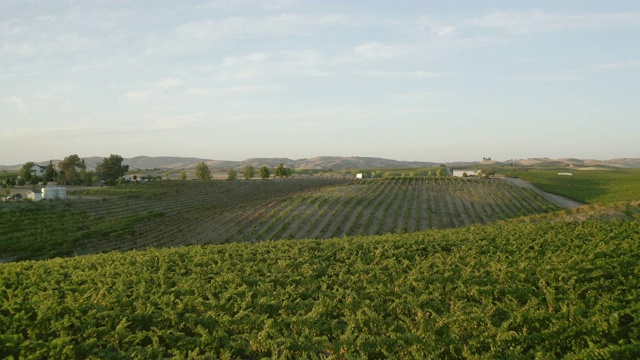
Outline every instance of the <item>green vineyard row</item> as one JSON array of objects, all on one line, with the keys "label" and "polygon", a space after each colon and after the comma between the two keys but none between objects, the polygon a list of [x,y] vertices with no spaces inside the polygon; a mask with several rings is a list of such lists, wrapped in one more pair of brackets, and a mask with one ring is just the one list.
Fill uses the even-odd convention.
[{"label": "green vineyard row", "polygon": [[[640,357],[640,221],[593,221],[527,224],[513,222],[402,234],[322,240],[289,240],[109,253],[70,258],[0,264],[0,355],[11,358],[153,359],[172,358],[433,358],[630,359]],[[288,209],[283,217],[292,217]],[[353,210],[354,204],[343,204]]]},{"label": "green vineyard row", "polygon": [[272,180],[191,182],[171,181],[78,191],[72,194],[83,198],[68,201],[61,208],[45,203],[21,204],[10,211],[0,211],[0,259],[17,260],[47,258],[57,256],[160,247],[285,239],[320,238],[411,232],[434,228],[447,228],[490,223],[499,220],[553,211],[557,208],[530,190],[513,186],[501,180],[468,180],[457,178],[401,178],[367,181],[316,178]]}]

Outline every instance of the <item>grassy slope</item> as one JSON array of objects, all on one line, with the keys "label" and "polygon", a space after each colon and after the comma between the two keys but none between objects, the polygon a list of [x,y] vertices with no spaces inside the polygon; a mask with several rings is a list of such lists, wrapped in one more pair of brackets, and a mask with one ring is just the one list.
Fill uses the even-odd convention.
[{"label": "grassy slope", "polygon": [[[622,170],[587,170],[583,171],[564,168],[551,170],[533,169],[522,171],[509,170],[509,176],[516,176],[528,181],[545,191],[575,199],[586,203],[601,204],[608,204],[621,201],[635,201],[640,200],[640,170],[636,169]],[[573,176],[559,176],[558,172],[571,172]]]},{"label": "grassy slope", "polygon": [[0,265],[0,354],[41,358],[161,358],[169,356],[187,357],[208,354],[213,358],[309,357],[512,358],[637,358],[640,354],[640,277],[640,222],[590,221],[584,222],[524,224],[512,223],[407,234],[325,240],[283,241],[126,252]]}]

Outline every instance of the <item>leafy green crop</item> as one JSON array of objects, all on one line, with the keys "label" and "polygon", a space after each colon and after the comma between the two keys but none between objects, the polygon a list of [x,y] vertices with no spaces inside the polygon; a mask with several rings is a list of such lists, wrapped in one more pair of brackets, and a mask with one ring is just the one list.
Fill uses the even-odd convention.
[{"label": "leafy green crop", "polygon": [[134,233],[134,225],[140,223],[163,216],[162,212],[154,211],[148,211],[135,214],[125,214],[120,216],[108,218],[90,215],[85,212],[72,211],[67,209],[32,206],[14,209],[7,211],[0,211],[0,254],[4,257],[9,257],[15,260],[49,258],[74,254],[77,247],[81,242],[91,242],[98,243],[117,239],[121,241],[130,238]]},{"label": "leafy green crop", "polygon": [[[588,203],[607,204],[624,201],[633,201],[640,200],[640,170],[569,170],[565,169],[550,170],[532,169],[525,171],[510,171],[508,176],[519,177],[528,181],[545,191]],[[573,176],[562,176],[557,174],[561,172],[570,172]]]},{"label": "leafy green crop", "polygon": [[284,241],[125,252],[0,265],[0,355],[18,358],[227,358],[519,358],[578,358],[627,359],[640,357],[640,222],[590,221],[579,223],[509,223],[373,237],[349,237],[341,239]]},{"label": "leafy green crop", "polygon": [[444,228],[487,223],[534,214],[550,212],[559,209],[530,190],[513,186],[502,180],[468,180],[456,178],[401,178],[365,181],[315,178],[239,181],[167,181],[70,191],[74,198],[62,202],[0,203],[0,259],[38,259],[100,252],[209,243],[252,242],[274,239],[326,238],[347,236],[419,231],[430,228]]}]

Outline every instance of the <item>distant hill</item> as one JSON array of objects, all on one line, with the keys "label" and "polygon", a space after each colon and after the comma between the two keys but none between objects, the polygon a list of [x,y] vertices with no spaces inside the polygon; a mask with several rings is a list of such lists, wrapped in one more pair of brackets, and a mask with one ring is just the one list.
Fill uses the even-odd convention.
[{"label": "distant hill", "polygon": [[531,158],[529,159],[509,160],[499,163],[505,165],[510,165],[514,164],[522,166],[554,168],[565,167],[572,167],[588,169],[605,169],[628,168],[640,168],[640,158],[631,158],[607,160],[584,159],[568,158],[560,159],[538,158]]},{"label": "distant hill", "polygon": [[621,159],[617,159],[609,160],[608,162],[613,164],[617,164],[625,167],[632,168],[640,168],[640,158],[619,158]]},{"label": "distant hill", "polygon": [[[129,165],[130,169],[194,169],[198,163],[203,162],[214,168],[221,169],[241,169],[248,165],[256,167],[266,166],[272,168],[282,164],[295,169],[320,169],[324,170],[394,168],[416,168],[436,166],[441,163],[430,162],[404,161],[372,157],[359,157],[321,156],[305,159],[273,158],[251,158],[240,161],[216,160],[192,157],[150,156],[137,156],[132,158],[124,158],[124,164]],[[524,166],[543,167],[567,167],[571,166],[587,168],[640,168],[640,158],[625,158],[602,161],[590,159],[584,160],[573,158],[556,159],[540,158],[530,158],[532,159],[509,160],[502,162],[494,161],[460,162],[451,162],[446,164],[452,167],[462,167],[478,165],[508,165],[515,164]],[[83,158],[89,170],[93,170],[102,161],[104,157],[93,156]],[[21,168],[22,164],[14,165],[0,165],[0,171],[17,171]],[[49,160],[36,162],[37,164],[45,166],[49,163]],[[54,165],[58,164],[61,160],[52,160]]]}]

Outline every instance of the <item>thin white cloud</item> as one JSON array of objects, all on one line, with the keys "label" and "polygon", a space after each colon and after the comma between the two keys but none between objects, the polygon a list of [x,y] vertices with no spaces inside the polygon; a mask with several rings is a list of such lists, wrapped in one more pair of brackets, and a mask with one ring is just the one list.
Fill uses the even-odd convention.
[{"label": "thin white cloud", "polygon": [[202,5],[198,6],[200,8],[213,8],[221,10],[236,10],[250,8],[254,9],[259,8],[266,10],[278,10],[291,7],[297,2],[294,0],[212,0]]},{"label": "thin white cloud", "polygon": [[239,94],[258,93],[275,91],[279,90],[283,88],[282,86],[274,85],[240,85],[236,86],[215,88],[194,88],[186,90],[186,95],[195,96],[211,96],[229,94]]},{"label": "thin white cloud", "polygon": [[353,53],[358,56],[367,59],[387,59],[399,57],[403,56],[410,53],[410,49],[406,45],[390,44],[385,44],[378,42],[369,42],[364,44],[357,46],[353,49]]},{"label": "thin white cloud", "polygon": [[161,89],[167,89],[176,87],[184,83],[184,81],[180,79],[176,78],[166,78],[158,81],[152,84],[155,87]]},{"label": "thin white cloud", "polygon": [[36,21],[41,22],[51,22],[56,21],[56,17],[54,16],[47,15],[43,15],[41,16],[37,16],[35,19]]},{"label": "thin white cloud", "polygon": [[180,25],[172,30],[166,45],[181,50],[202,50],[207,49],[215,45],[220,41],[251,37],[257,38],[280,36],[294,37],[308,35],[312,29],[320,27],[349,26],[359,21],[342,14],[315,15],[293,14],[285,13],[273,16],[241,17],[229,17],[221,19],[215,19],[195,21]]},{"label": "thin white cloud", "polygon": [[263,62],[269,59],[269,55],[265,53],[261,52],[255,52],[242,56],[233,56],[225,57],[222,61],[222,65],[228,67],[246,66],[252,64]]},{"label": "thin white cloud", "polygon": [[523,81],[536,82],[557,82],[576,81],[582,79],[576,75],[571,72],[567,72],[569,73],[547,74],[529,75],[525,75],[515,76],[514,79]]},{"label": "thin white cloud", "polygon": [[432,28],[429,33],[439,36],[445,36],[450,35],[456,32],[456,28],[453,26],[439,26]]},{"label": "thin white cloud", "polygon": [[[56,141],[63,139],[71,139],[79,137],[85,138],[103,138],[104,136],[161,133],[187,129],[196,124],[206,115],[202,112],[194,112],[194,113],[170,116],[150,114],[144,117],[143,121],[125,124],[105,125],[107,122],[97,122],[87,121],[72,123],[62,126],[40,127],[38,130],[42,140],[49,139]],[[20,139],[33,132],[33,129],[22,127],[5,130],[0,129],[0,139],[12,140],[16,139]]]},{"label": "thin white cloud", "polygon": [[128,92],[125,96],[126,98],[130,100],[137,101],[142,100],[148,98],[152,95],[152,93],[148,91],[138,91],[136,92]]},{"label": "thin white cloud", "polygon": [[550,74],[533,74],[513,77],[518,80],[541,82],[557,82],[581,80],[582,76],[586,76],[587,74],[597,72],[622,70],[632,68],[640,68],[640,60],[634,60],[630,61],[626,61],[612,62],[593,65],[567,70],[560,71]]},{"label": "thin white cloud", "polygon": [[625,27],[636,27],[640,25],[640,13],[635,12],[619,13],[589,14],[557,14],[549,13],[538,10],[532,10],[528,11],[499,11],[493,12],[485,16],[464,21],[464,25],[474,27],[494,28],[499,29],[515,34],[523,34],[554,31]]},{"label": "thin white cloud", "polygon": [[629,61],[615,62],[600,64],[594,66],[594,69],[599,70],[617,70],[631,68],[636,67],[640,67],[640,60],[636,60],[632,61]]},{"label": "thin white cloud", "polygon": [[14,96],[12,96],[6,99],[6,101],[10,103],[15,105],[20,111],[26,111],[26,107],[23,101],[20,97]]},{"label": "thin white cloud", "polygon": [[444,75],[443,73],[422,71],[408,71],[404,72],[396,71],[356,71],[355,74],[357,75],[378,78],[398,78],[409,79],[407,78],[421,79],[439,77]]}]

